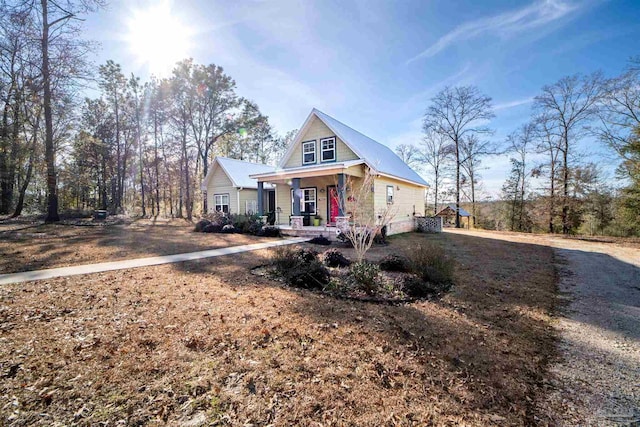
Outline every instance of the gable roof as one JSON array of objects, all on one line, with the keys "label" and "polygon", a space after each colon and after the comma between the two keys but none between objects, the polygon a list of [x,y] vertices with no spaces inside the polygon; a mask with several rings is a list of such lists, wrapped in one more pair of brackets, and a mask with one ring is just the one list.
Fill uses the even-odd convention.
[{"label": "gable roof", "polygon": [[282,169],[291,155],[296,144],[300,143],[306,129],[310,124],[313,118],[316,117],[320,120],[342,140],[355,154],[366,162],[369,167],[381,174],[406,180],[419,185],[428,186],[427,182],[403,161],[388,147],[370,138],[346,125],[330,116],[314,108],[309,115],[279,164]]},{"label": "gable roof", "polygon": [[[248,162],[244,161],[220,156],[216,156],[214,159],[208,172],[202,183],[202,189],[206,190],[210,179],[218,166],[222,168],[225,173],[231,181],[234,187],[241,188],[246,188],[257,189],[257,180],[248,175],[273,172],[275,169],[273,166]],[[265,183],[265,188],[270,186]]]},{"label": "gable roof", "polygon": [[[450,204],[437,213],[436,216],[439,216],[444,215],[442,216],[451,215],[455,215],[456,209],[456,208],[455,204]],[[462,217],[471,217],[472,215],[467,211],[461,207],[459,207],[459,215]]]}]

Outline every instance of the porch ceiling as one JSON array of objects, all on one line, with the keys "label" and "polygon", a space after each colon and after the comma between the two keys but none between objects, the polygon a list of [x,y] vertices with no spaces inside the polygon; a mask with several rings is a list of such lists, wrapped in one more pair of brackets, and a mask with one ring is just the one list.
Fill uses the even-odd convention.
[{"label": "porch ceiling", "polygon": [[260,182],[286,182],[290,179],[295,178],[306,178],[335,175],[339,173],[343,173],[349,175],[361,177],[364,175],[362,168],[358,166],[364,163],[362,160],[313,166],[300,167],[275,170],[273,173],[267,173],[251,175],[252,178],[256,178]]}]

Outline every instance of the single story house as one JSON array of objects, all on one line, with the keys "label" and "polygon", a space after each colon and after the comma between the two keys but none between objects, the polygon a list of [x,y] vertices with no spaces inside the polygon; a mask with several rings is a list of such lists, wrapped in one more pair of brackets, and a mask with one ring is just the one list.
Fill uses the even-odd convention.
[{"label": "single story house", "polygon": [[208,212],[219,211],[231,214],[255,214],[259,212],[268,212],[275,211],[275,188],[271,185],[262,186],[263,197],[261,198],[262,210],[258,209],[257,180],[248,176],[252,174],[273,172],[276,168],[268,165],[252,163],[225,157],[217,156],[213,161],[201,185],[201,189],[206,192]]},{"label": "single story house", "polygon": [[297,228],[310,222],[303,222],[301,218],[319,216],[322,226],[336,226],[338,222],[348,220],[349,212],[343,212],[344,200],[351,198],[349,185],[359,185],[366,173],[374,176],[371,192],[371,216],[393,204],[394,215],[387,227],[388,235],[414,230],[414,216],[425,214],[425,198],[428,185],[425,180],[400,159],[390,148],[372,139],[314,108],[307,118],[276,168],[270,171],[254,173],[249,176],[257,181],[258,211],[267,206],[260,202],[266,188],[274,188],[277,224]]}]

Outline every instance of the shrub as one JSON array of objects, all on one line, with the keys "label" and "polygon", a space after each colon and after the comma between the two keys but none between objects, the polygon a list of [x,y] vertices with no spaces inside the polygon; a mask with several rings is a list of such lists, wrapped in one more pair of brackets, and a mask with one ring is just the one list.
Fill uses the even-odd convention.
[{"label": "shrub", "polygon": [[308,242],[310,243],[320,245],[330,245],[331,243],[331,241],[327,238],[321,235],[313,238]]},{"label": "shrub", "polygon": [[412,248],[404,254],[408,259],[411,272],[419,276],[423,282],[429,282],[438,292],[448,290],[453,282],[454,262],[444,252],[443,248],[439,246],[431,244],[424,244]]},{"label": "shrub", "polygon": [[385,224],[380,230],[374,237],[374,243],[379,244],[387,244],[387,227]]},{"label": "shrub", "polygon": [[209,220],[205,219],[200,219],[196,224],[194,230],[196,232],[204,232],[205,227],[209,225],[211,225],[211,223]]},{"label": "shrub", "polygon": [[231,224],[227,224],[222,227],[222,233],[234,233],[236,230],[236,228]]},{"label": "shrub", "polygon": [[380,279],[380,269],[378,265],[363,261],[352,263],[350,271],[353,278],[357,283],[359,288],[370,295],[374,295],[379,291],[381,286]]},{"label": "shrub", "polygon": [[289,285],[295,287],[309,289],[323,289],[329,282],[330,276],[328,271],[317,258],[317,252],[303,248],[286,246],[278,248],[274,251],[273,264],[277,272],[285,281]]},{"label": "shrub", "polygon": [[252,234],[257,234],[262,225],[260,217],[256,214],[252,215],[248,215],[242,214],[239,215],[231,215],[230,219],[231,223],[235,226],[237,232],[240,232]]},{"label": "shrub", "polygon": [[222,227],[231,223],[231,219],[229,215],[225,213],[219,211],[215,211],[207,214],[206,213],[205,219],[208,219],[211,223],[215,225],[219,225]]},{"label": "shrub", "polygon": [[329,267],[345,267],[350,265],[351,261],[345,257],[341,252],[336,249],[329,249],[322,254],[321,257],[323,264]]},{"label": "shrub", "polygon": [[405,294],[408,296],[416,298],[422,298],[427,296],[433,294],[437,293],[436,289],[428,282],[423,281],[421,277],[417,275],[413,274],[408,274],[403,277],[402,284],[402,288]]},{"label": "shrub", "polygon": [[281,231],[278,226],[263,226],[258,233],[259,236],[268,237],[280,237],[282,236]]},{"label": "shrub", "polygon": [[222,227],[221,225],[213,224],[209,224],[204,227],[203,232],[208,233],[219,233],[222,231]]},{"label": "shrub", "polygon": [[256,220],[258,221],[250,221],[246,223],[245,224],[242,230],[245,233],[253,235],[258,235],[262,229],[263,226],[260,220]]},{"label": "shrub", "polygon": [[408,260],[404,257],[394,254],[390,254],[381,259],[379,263],[381,270],[386,271],[405,272],[409,271],[409,264]]}]

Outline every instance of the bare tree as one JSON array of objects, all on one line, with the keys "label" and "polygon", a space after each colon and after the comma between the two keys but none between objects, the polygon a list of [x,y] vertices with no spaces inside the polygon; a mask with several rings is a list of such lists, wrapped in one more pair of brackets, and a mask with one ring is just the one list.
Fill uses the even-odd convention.
[{"label": "bare tree", "polygon": [[577,75],[565,77],[552,85],[543,87],[542,93],[535,98],[534,105],[534,110],[545,115],[549,124],[548,130],[558,138],[561,157],[561,183],[563,187],[562,194],[562,233],[567,235],[572,227],[570,223],[569,212],[570,161],[576,144],[580,139],[588,123],[594,116],[597,111],[597,103],[601,100],[603,91],[603,80],[600,73],[595,73],[589,76],[583,76]]},{"label": "bare tree", "polygon": [[491,134],[491,129],[486,126],[486,122],[494,117],[490,97],[481,94],[478,88],[474,86],[461,86],[457,87],[446,87],[431,99],[431,104],[426,111],[423,124],[424,133],[433,132],[446,136],[452,142],[455,156],[456,208],[456,227],[460,228],[460,217],[459,213],[460,203],[461,167],[463,159],[461,152],[461,146],[465,138],[471,135]]},{"label": "bare tree", "polygon": [[535,125],[531,123],[527,123],[516,130],[507,137],[507,152],[511,154],[512,171],[511,176],[503,188],[503,192],[510,200],[510,210],[509,221],[511,231],[529,231],[525,219],[527,216],[525,210],[525,204],[527,196],[528,178],[532,175],[533,169],[529,167],[527,162],[528,154],[531,149],[534,142],[535,132]]},{"label": "bare tree", "polygon": [[[354,247],[357,262],[362,262],[366,253],[371,247],[375,237],[394,217],[396,210],[392,204],[387,204],[376,212],[371,212],[374,204],[374,194],[372,190],[374,188],[375,176],[369,168],[365,168],[365,176],[361,179],[353,179],[348,175],[345,184],[345,194],[337,199],[342,211],[350,217],[349,224],[340,230],[345,237]],[[338,182],[335,187],[339,188]]]},{"label": "bare tree", "polygon": [[455,152],[455,148],[448,137],[446,135],[429,130],[425,132],[421,146],[421,156],[429,166],[433,174],[433,179],[432,183],[434,191],[434,215],[438,213],[438,203],[440,195],[439,191],[442,185],[445,175],[446,168],[452,156]]},{"label": "bare tree", "polygon": [[414,169],[418,169],[422,162],[422,154],[419,149],[415,145],[411,144],[401,144],[396,147],[395,151],[398,156],[410,167]]},{"label": "bare tree", "polygon": [[466,176],[470,191],[469,198],[472,204],[472,224],[475,228],[476,218],[476,186],[479,182],[480,177],[479,172],[483,156],[497,154],[498,150],[496,145],[490,141],[480,139],[477,134],[470,134],[461,140],[460,151],[462,158],[460,164],[463,172]]},{"label": "bare tree", "polygon": [[592,129],[599,139],[616,152],[623,161],[621,167],[627,178],[631,177],[631,170],[625,167],[629,162],[631,151],[627,149],[635,142],[634,130],[640,127],[640,58],[636,58],[622,75],[608,80],[604,84],[604,91],[598,111],[599,125]]}]

